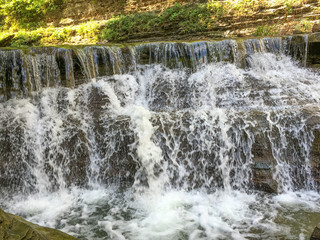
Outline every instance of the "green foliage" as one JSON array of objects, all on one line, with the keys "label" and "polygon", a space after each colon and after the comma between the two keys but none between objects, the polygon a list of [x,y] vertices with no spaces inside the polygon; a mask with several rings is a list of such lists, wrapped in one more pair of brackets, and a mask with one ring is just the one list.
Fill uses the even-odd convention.
[{"label": "green foliage", "polygon": [[100,25],[96,22],[92,21],[88,21],[88,22],[80,24],[80,25],[81,26],[77,27],[76,32],[81,36],[85,38],[88,38],[97,39],[97,37],[99,33],[100,29]]},{"label": "green foliage", "polygon": [[[139,36],[142,34],[150,34],[153,32],[175,31],[179,34],[188,34],[196,32],[203,32],[213,30],[216,25],[216,21],[225,16],[243,16],[255,14],[260,9],[274,5],[286,7],[287,11],[292,8],[301,4],[305,0],[280,0],[276,1],[260,0],[227,0],[223,1],[213,0],[208,0],[207,4],[191,5],[187,5],[183,6],[179,4],[166,9],[160,13],[138,13],[125,16],[121,15],[108,21],[102,32],[102,38],[111,41],[122,41]],[[274,26],[259,26],[257,29],[255,34],[259,36],[270,36],[278,34],[278,33]]]},{"label": "green foliage", "polygon": [[138,13],[125,16],[121,15],[108,21],[102,32],[102,38],[111,41],[122,41],[135,36],[148,33],[163,31],[177,31],[178,34],[182,34],[205,31],[211,30],[215,25],[212,15],[212,10],[204,4],[184,6],[177,4],[170,8],[169,8],[158,14],[153,12],[145,13]]},{"label": "green foliage", "polygon": [[272,25],[268,26],[270,25],[260,25],[262,26],[258,26],[255,33],[254,34],[254,35],[259,36],[273,36],[278,34],[278,32],[276,28],[276,26]]},{"label": "green foliage", "polygon": [[212,12],[213,12],[216,17],[218,17],[218,18],[223,16],[227,14],[227,9],[224,4],[219,1],[213,0],[209,0],[207,4],[207,8]]},{"label": "green foliage", "polygon": [[287,12],[287,14],[293,14],[293,11],[294,7],[298,6],[302,4],[304,0],[283,0],[284,2],[282,3],[283,7],[284,5]]},{"label": "green foliage", "polygon": [[115,18],[110,19],[106,25],[104,30],[102,32],[103,38],[109,40],[113,41],[116,40],[123,40],[128,38],[129,32],[129,23],[128,25],[124,24],[127,23],[130,16],[126,16],[122,15]]},{"label": "green foliage", "polygon": [[266,7],[277,6],[283,6],[286,10],[288,14],[293,14],[293,8],[302,4],[306,1],[304,0],[272,0],[274,1],[266,0],[226,0],[222,1],[216,0],[208,0],[207,6],[214,12],[217,17],[221,17],[229,14],[233,15],[242,16],[248,14],[254,14],[255,11],[262,9]]},{"label": "green foliage", "polygon": [[205,5],[200,4],[197,6],[190,5],[188,6],[182,6],[177,4],[172,8],[168,8],[162,13],[160,17],[163,23],[169,20],[175,25],[177,24],[179,27],[179,32],[184,33],[190,33],[202,31],[207,31],[211,29],[214,24],[212,17],[211,19],[212,14],[211,10]]},{"label": "green foliage", "polygon": [[[127,15],[120,15],[108,20],[103,28],[99,22],[91,21],[76,26],[72,26],[61,28],[40,28],[44,25],[45,14],[55,9],[62,3],[71,0],[0,0],[0,40],[15,33],[15,37],[12,41],[12,46],[50,45],[70,43],[92,44],[99,40],[118,41],[124,41],[131,38],[140,38],[170,34],[188,34],[205,32],[214,30],[217,26],[216,21],[225,21],[224,16],[229,18],[256,14],[262,8],[273,6],[282,6],[288,14],[294,13],[294,8],[306,2],[306,0],[213,0],[207,0],[205,4],[199,4],[183,5],[177,4],[160,12],[135,13]],[[270,25],[265,26],[258,26],[254,35],[261,36],[272,36],[277,35],[280,30],[280,26]],[[312,23],[306,19],[299,22],[290,24],[298,31],[303,32],[307,32],[311,31]],[[96,0],[89,0],[93,4]],[[64,24],[71,24],[67,22]]]},{"label": "green foliage", "polygon": [[129,38],[127,37],[143,32],[158,28],[160,19],[157,19],[156,13],[138,13],[140,14],[125,15],[121,15],[115,18],[109,20],[105,26],[102,32],[102,38],[107,40],[114,41],[119,41],[124,40]]},{"label": "green foliage", "polygon": [[41,21],[46,13],[57,8],[57,6],[63,2],[63,0],[0,0],[0,19],[4,19],[5,25],[6,23],[7,28],[12,27],[19,28],[17,27],[28,29],[37,27],[41,25]]},{"label": "green foliage", "polygon": [[69,28],[65,27],[67,28],[58,29],[54,30],[52,34],[49,38],[49,39],[54,40],[56,40],[58,42],[66,42],[69,38],[73,32],[71,28]]},{"label": "green foliage", "polygon": [[311,32],[312,30],[312,26],[313,28],[314,23],[307,18],[303,19],[301,19],[296,25],[295,23],[294,29],[298,32],[304,33],[307,32]]},{"label": "green foliage", "polygon": [[21,31],[19,32],[18,32],[12,41],[11,44],[12,47],[18,47],[31,46],[35,46],[40,45],[40,41],[43,36],[40,32],[36,31],[32,32],[27,32]]},{"label": "green foliage", "polygon": [[[60,28],[48,27],[50,28],[39,28],[36,30],[32,30],[30,31],[21,29],[14,33],[6,31],[0,33],[0,40],[1,40],[11,35],[16,35],[11,41],[10,46],[13,47],[36,46],[41,45],[52,45],[63,44],[73,42],[81,41],[87,44],[93,44],[97,42],[97,36],[99,32],[100,26],[97,22],[90,21],[77,26],[72,26]],[[75,39],[72,38],[75,37]]]},{"label": "green foliage", "polygon": [[10,33],[6,32],[0,32],[0,41],[6,38],[11,35]]}]

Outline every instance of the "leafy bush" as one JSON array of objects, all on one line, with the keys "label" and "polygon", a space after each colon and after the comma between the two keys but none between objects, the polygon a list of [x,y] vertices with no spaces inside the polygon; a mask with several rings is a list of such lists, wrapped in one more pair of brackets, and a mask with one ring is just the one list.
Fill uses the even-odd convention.
[{"label": "leafy bush", "polygon": [[32,46],[40,45],[40,41],[43,36],[40,32],[36,31],[32,32],[27,32],[21,31],[17,33],[14,38],[11,42],[11,46],[13,47],[17,47]]},{"label": "leafy bush", "polygon": [[137,33],[142,32],[154,30],[158,28],[160,19],[158,19],[155,13],[138,13],[140,14],[126,15],[121,15],[115,18],[109,20],[105,26],[103,32],[102,30],[102,35],[103,39],[114,41],[118,41],[128,39],[128,37]]},{"label": "leafy bush", "polygon": [[259,36],[273,36],[278,34],[278,32],[275,25],[260,25],[262,26],[258,26],[255,33],[254,34],[254,35]]},{"label": "leafy bush", "polygon": [[131,36],[137,36],[137,34],[142,33],[160,31],[176,31],[183,34],[211,30],[215,25],[214,21],[212,18],[212,11],[205,4],[182,6],[179,4],[174,5],[176,6],[167,9],[160,13],[151,12],[147,13],[138,13],[130,15],[121,15],[108,21],[102,32],[102,38],[111,41],[120,41],[128,39]]},{"label": "leafy bush", "polygon": [[313,28],[314,23],[307,18],[303,19],[301,19],[296,25],[295,23],[294,29],[298,32],[304,33],[307,32],[311,32],[312,30],[312,26]]},{"label": "leafy bush", "polygon": [[77,26],[76,32],[81,36],[85,38],[97,39],[100,29],[100,25],[96,22],[92,21],[88,21],[90,22],[82,23],[78,28]]},{"label": "leafy bush", "polygon": [[63,29],[55,30],[51,36],[51,38],[56,40],[60,42],[66,42],[70,36],[72,34],[70,34],[72,30],[69,28],[61,28]]},{"label": "leafy bush", "polygon": [[196,6],[192,5],[186,6],[182,6],[178,4],[173,7],[165,10],[161,15],[162,22],[166,22],[168,19],[178,25],[181,33],[190,33],[194,32],[210,30],[214,22],[211,17],[212,13],[211,9],[204,4],[200,4]]},{"label": "leafy bush", "polygon": [[7,27],[15,26],[16,25],[23,28],[32,28],[36,27],[41,24],[41,20],[48,11],[54,10],[57,6],[63,2],[63,0],[0,0],[0,18],[5,19],[5,24],[6,22]]},{"label": "leafy bush", "polygon": [[223,15],[227,14],[227,9],[224,4],[219,1],[213,0],[209,0],[207,4],[207,7],[210,11],[211,9],[211,12],[215,13],[214,16],[219,18],[220,17],[225,16]]}]

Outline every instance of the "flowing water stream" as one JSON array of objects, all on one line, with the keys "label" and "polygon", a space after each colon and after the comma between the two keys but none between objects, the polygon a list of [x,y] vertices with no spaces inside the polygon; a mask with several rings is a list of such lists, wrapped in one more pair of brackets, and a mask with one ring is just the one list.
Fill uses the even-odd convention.
[{"label": "flowing water stream", "polygon": [[[293,46],[290,39],[253,39],[240,42],[229,40],[218,42],[144,44],[122,50],[118,47],[90,47],[75,50],[54,48],[40,49],[0,51],[0,82],[1,86],[0,121],[0,179],[1,207],[32,222],[62,230],[80,239],[176,240],[257,239],[308,239],[314,227],[320,220],[319,170],[315,167],[317,163],[315,148],[320,120],[320,75],[304,68],[307,38],[303,37],[303,44]],[[261,181],[274,187],[276,194],[255,190]]]}]

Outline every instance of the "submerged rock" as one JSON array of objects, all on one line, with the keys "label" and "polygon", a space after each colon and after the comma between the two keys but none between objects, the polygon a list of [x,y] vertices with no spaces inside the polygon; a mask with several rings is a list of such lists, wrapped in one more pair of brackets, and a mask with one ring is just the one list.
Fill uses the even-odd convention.
[{"label": "submerged rock", "polygon": [[3,240],[61,240],[75,240],[77,239],[60,231],[30,223],[18,216],[13,215],[7,213],[0,209],[0,239]]}]

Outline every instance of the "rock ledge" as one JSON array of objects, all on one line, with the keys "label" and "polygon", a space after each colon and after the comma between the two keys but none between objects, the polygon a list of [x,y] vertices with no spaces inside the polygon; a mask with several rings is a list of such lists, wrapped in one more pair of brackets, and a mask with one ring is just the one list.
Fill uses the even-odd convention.
[{"label": "rock ledge", "polygon": [[75,240],[77,239],[60,231],[46,227],[42,227],[38,225],[28,222],[22,218],[11,214],[7,213],[0,209],[0,240]]}]

